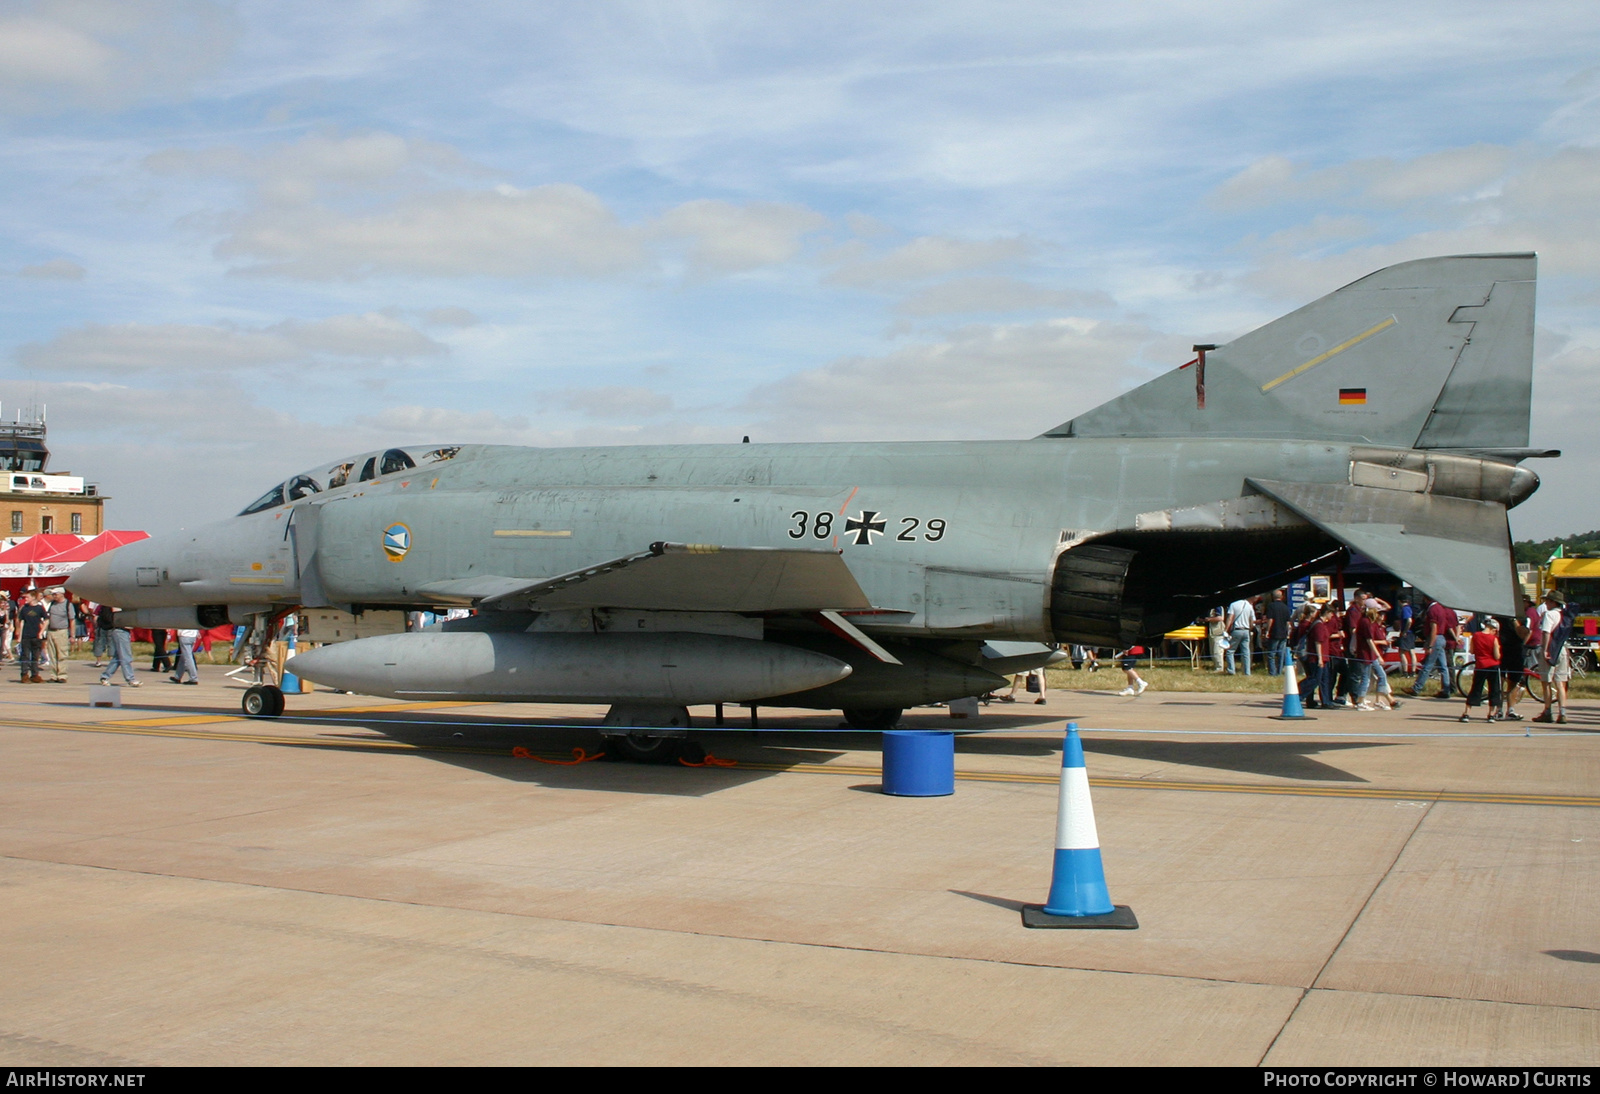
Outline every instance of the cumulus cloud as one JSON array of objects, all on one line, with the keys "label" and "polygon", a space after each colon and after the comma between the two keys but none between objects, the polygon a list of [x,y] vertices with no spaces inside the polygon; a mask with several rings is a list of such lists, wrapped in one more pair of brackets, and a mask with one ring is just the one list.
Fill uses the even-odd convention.
[{"label": "cumulus cloud", "polygon": [[719,200],[696,200],[671,209],[655,221],[656,230],[664,236],[688,238],[690,263],[700,273],[731,273],[781,263],[792,259],[800,248],[802,237],[827,225],[827,217],[800,205],[758,202],[742,206]]},{"label": "cumulus cloud", "polygon": [[437,179],[487,174],[449,145],[377,131],[346,133],[330,130],[255,150],[226,146],[203,149],[169,149],[147,155],[142,162],[148,170],[161,175],[200,175],[233,179],[254,185],[258,199],[267,204],[298,204],[311,201],[331,191],[387,189],[423,185]]},{"label": "cumulus cloud", "polygon": [[594,418],[640,418],[657,416],[669,412],[674,404],[671,397],[648,388],[633,386],[605,386],[593,388],[571,389],[561,394],[561,403],[568,409],[575,410]]},{"label": "cumulus cloud", "polygon": [[76,281],[84,279],[87,272],[82,266],[67,259],[56,259],[23,267],[18,271],[19,276],[27,278],[45,280],[63,280]]},{"label": "cumulus cloud", "polygon": [[[1263,237],[1248,237],[1240,243],[1252,266],[1240,279],[1250,287],[1279,298],[1312,298],[1372,271],[1397,262],[1443,254],[1538,251],[1543,275],[1600,276],[1600,222],[1592,213],[1600,204],[1600,148],[1568,147],[1540,152],[1479,144],[1404,160],[1364,160],[1306,172],[1284,159],[1261,160],[1215,192],[1213,202],[1231,208],[1313,199],[1320,209],[1304,221]],[[1363,214],[1386,209],[1383,217]]]},{"label": "cumulus cloud", "polygon": [[658,268],[661,248],[684,247],[691,271],[703,275],[731,274],[791,261],[807,235],[827,225],[827,217],[799,204],[694,200],[635,223],[624,223],[597,194],[574,184],[552,183],[525,188],[487,182],[488,171],[445,145],[376,131],[346,134],[327,132],[249,152],[235,147],[166,150],[146,157],[143,165],[153,173],[194,175],[237,181],[250,189],[241,208],[187,217],[189,227],[217,235],[216,255],[239,263],[234,272],[314,280],[353,279],[384,275],[609,278]]},{"label": "cumulus cloud", "polygon": [[404,322],[380,313],[336,316],[308,322],[290,321],[256,329],[222,325],[150,324],[89,324],[62,332],[47,343],[21,346],[16,353],[19,364],[41,373],[70,376],[85,373],[118,374],[169,370],[179,374],[198,372],[220,373],[259,368],[303,368],[339,362],[358,363],[396,362],[441,356],[447,348]]},{"label": "cumulus cloud", "polygon": [[959,279],[930,286],[902,300],[895,308],[899,314],[909,316],[927,316],[947,314],[1016,312],[1039,309],[1072,310],[1112,308],[1115,303],[1109,295],[1101,291],[1053,290],[1011,277],[993,276]]},{"label": "cumulus cloud", "polygon": [[747,407],[766,418],[775,439],[869,440],[1018,436],[1034,435],[1104,401],[1151,376],[1145,359],[1182,364],[1187,344],[1143,326],[1064,317],[1036,323],[966,326],[939,340],[909,344],[881,357],[845,357],[819,369],[805,371],[754,390]]},{"label": "cumulus cloud", "polygon": [[423,319],[427,324],[438,326],[467,327],[474,326],[481,322],[481,318],[468,309],[457,306],[444,306],[426,310],[423,314]]},{"label": "cumulus cloud", "polygon": [[642,267],[648,258],[636,231],[624,226],[598,196],[571,184],[551,184],[524,190],[507,187],[485,191],[457,190],[411,196],[380,212],[347,214],[324,205],[268,206],[226,219],[227,234],[215,249],[219,257],[247,260],[242,272],[312,279],[353,278],[393,273],[450,277],[461,276],[610,276]]},{"label": "cumulus cloud", "polygon": [[177,94],[217,68],[230,53],[240,28],[234,11],[205,0],[39,0],[12,5],[0,21],[0,110],[12,113],[52,113],[75,108],[120,109]]},{"label": "cumulus cloud", "polygon": [[925,236],[914,239],[882,256],[852,258],[828,276],[832,283],[858,287],[874,287],[924,279],[1016,261],[1026,257],[1032,249],[1031,242],[1020,237],[985,240],[964,240],[941,236]]},{"label": "cumulus cloud", "polygon": [[1307,169],[1282,156],[1266,157],[1250,165],[1216,189],[1208,198],[1213,207],[1230,211],[1253,209],[1288,202],[1333,201],[1379,207],[1466,196],[1501,178],[1513,162],[1513,150],[1504,146],[1482,143],[1439,151],[1402,161],[1387,157],[1361,159],[1320,169]]}]

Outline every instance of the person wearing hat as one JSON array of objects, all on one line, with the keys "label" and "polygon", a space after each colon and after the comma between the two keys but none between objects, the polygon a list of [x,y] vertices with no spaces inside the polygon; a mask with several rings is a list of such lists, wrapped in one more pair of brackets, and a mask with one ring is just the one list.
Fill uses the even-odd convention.
[{"label": "person wearing hat", "polygon": [[[1570,614],[1566,610],[1563,596],[1558,589],[1552,588],[1545,593],[1543,600],[1544,607],[1539,614],[1540,645],[1537,667],[1546,685],[1543,711],[1532,720],[1536,722],[1566,724],[1565,709],[1568,682],[1571,675],[1566,646],[1571,624]],[[1552,703],[1556,709],[1552,719]]]}]

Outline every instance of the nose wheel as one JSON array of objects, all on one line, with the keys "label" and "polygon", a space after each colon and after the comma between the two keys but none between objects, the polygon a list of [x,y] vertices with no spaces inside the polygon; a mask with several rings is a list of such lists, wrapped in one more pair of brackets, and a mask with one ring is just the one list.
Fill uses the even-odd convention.
[{"label": "nose wheel", "polygon": [[278,687],[271,685],[256,685],[247,689],[241,703],[243,711],[249,717],[276,717],[282,714],[285,708],[284,694]]}]

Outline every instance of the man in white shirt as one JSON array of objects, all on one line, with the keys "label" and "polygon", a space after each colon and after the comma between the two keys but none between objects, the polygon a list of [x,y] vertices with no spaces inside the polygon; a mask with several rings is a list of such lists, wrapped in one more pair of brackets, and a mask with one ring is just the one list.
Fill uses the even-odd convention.
[{"label": "man in white shirt", "polygon": [[[1570,618],[1565,615],[1564,596],[1553,588],[1543,597],[1543,606],[1539,613],[1540,644],[1536,664],[1541,677],[1546,684],[1544,710],[1532,720],[1547,723],[1566,723],[1565,707],[1571,671],[1565,644],[1570,631]],[[1552,718],[1552,703],[1556,709]]]},{"label": "man in white shirt", "polygon": [[1226,628],[1229,634],[1229,647],[1227,651],[1227,671],[1230,675],[1236,672],[1235,654],[1241,652],[1245,675],[1252,675],[1251,640],[1256,617],[1252,601],[1247,598],[1241,598],[1228,605]]}]

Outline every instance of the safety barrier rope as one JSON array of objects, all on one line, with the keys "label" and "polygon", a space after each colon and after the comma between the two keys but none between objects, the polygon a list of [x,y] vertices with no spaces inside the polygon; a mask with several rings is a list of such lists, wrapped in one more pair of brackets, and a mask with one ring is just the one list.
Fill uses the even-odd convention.
[{"label": "safety barrier rope", "polygon": [[736,767],[739,761],[719,758],[707,752],[703,761],[698,763],[691,762],[679,756],[678,762],[683,766],[695,768],[713,766],[727,768]]},{"label": "safety barrier rope", "polygon": [[580,746],[572,749],[573,760],[562,760],[548,759],[538,755],[521,746],[517,746],[512,749],[512,754],[515,758],[532,759],[542,763],[561,766],[573,766],[602,759],[606,755],[603,751],[592,754],[587,753],[585,749]]}]

